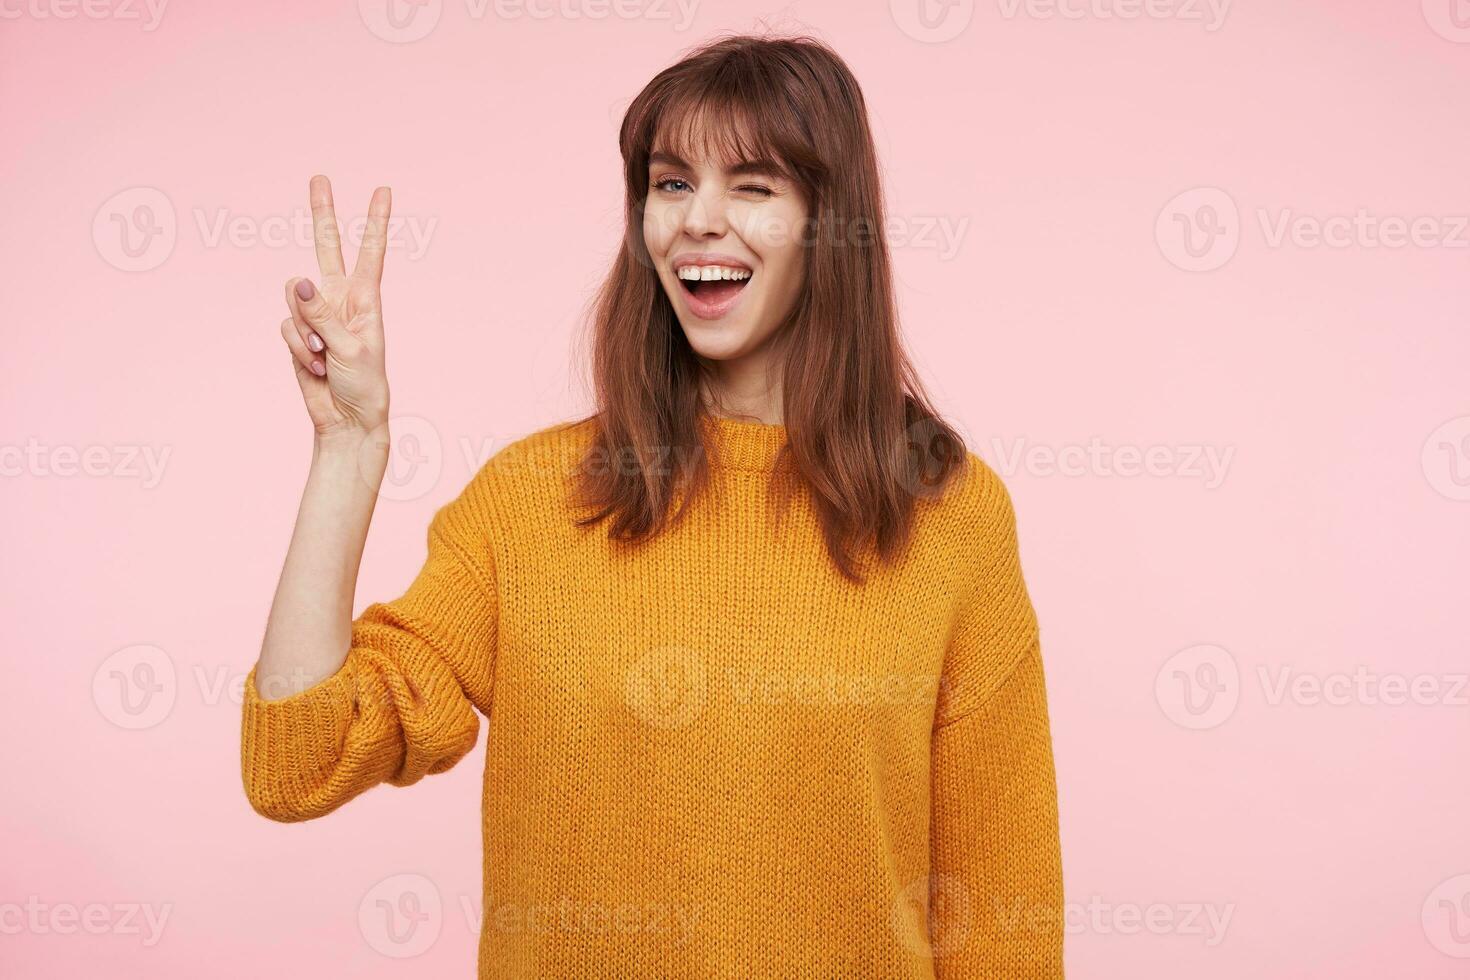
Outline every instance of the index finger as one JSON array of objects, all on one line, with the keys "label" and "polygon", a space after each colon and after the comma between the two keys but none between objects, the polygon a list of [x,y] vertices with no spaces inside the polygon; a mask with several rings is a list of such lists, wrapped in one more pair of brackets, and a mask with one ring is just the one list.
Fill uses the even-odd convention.
[{"label": "index finger", "polygon": [[391,208],[391,189],[386,186],[375,188],[370,203],[362,242],[358,252],[354,275],[380,283],[387,244],[388,227]]},{"label": "index finger", "polygon": [[316,256],[322,278],[345,275],[345,265],[341,249],[341,239],[335,213],[331,187],[328,178],[322,175],[316,175],[311,178],[309,191]]}]

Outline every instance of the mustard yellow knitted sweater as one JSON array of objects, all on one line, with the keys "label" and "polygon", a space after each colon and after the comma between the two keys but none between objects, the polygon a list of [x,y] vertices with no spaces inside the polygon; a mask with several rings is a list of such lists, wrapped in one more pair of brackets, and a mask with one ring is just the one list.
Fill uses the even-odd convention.
[{"label": "mustard yellow knitted sweater", "polygon": [[1064,919],[1055,780],[1037,623],[1020,570],[1012,504],[1002,481],[978,456],[943,499],[922,502],[912,547],[896,565],[867,564],[868,583],[853,586],[830,564],[813,513],[800,493],[778,528],[768,512],[773,481],[792,480],[783,426],[701,417],[712,466],[710,487],[681,523],[637,550],[609,545],[605,527],[574,528],[565,479],[591,432],[591,422],[552,425],[502,449],[429,524],[426,562],[401,598],[367,606],[353,624],[351,651],[339,673],[281,701],[262,700],[250,673],[243,710],[242,769],[247,798],[259,813],[281,822],[318,818],[382,781],[403,787],[452,766],[477,743],[480,715],[488,719],[483,793],[484,899],[478,960],[480,978],[1061,978]]}]

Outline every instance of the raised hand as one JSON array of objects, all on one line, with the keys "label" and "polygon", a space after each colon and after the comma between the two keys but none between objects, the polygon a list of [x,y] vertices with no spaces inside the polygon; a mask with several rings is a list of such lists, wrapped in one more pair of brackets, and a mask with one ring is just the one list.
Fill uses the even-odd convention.
[{"label": "raised hand", "polygon": [[319,438],[353,438],[387,424],[389,393],[386,375],[380,289],[391,206],[391,190],[380,186],[372,194],[363,241],[352,274],[346,274],[330,183],[325,176],[317,175],[310,180],[310,196],[319,282],[297,277],[286,282],[285,298],[291,315],[281,324],[281,333],[291,352],[294,369],[309,414]]}]

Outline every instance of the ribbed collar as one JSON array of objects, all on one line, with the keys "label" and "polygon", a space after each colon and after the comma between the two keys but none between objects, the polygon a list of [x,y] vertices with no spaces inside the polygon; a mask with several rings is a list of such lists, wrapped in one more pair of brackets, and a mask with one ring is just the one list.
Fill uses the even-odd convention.
[{"label": "ribbed collar", "polygon": [[711,466],[732,469],[761,471],[790,470],[794,466],[789,453],[778,462],[778,455],[787,442],[787,433],[784,425],[739,420],[703,412],[696,416],[701,436],[706,440],[707,454]]}]

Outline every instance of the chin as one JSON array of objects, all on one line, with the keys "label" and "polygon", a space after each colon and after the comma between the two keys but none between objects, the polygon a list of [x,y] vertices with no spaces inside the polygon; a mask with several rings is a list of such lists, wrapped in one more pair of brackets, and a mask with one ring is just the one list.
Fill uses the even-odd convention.
[{"label": "chin", "polygon": [[747,354],[753,347],[751,333],[730,324],[714,323],[693,319],[692,322],[681,320],[681,326],[690,345],[698,356],[711,360],[731,360]]}]

